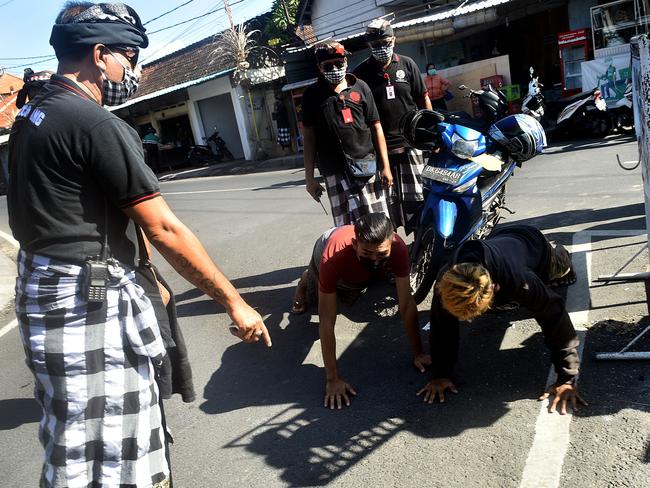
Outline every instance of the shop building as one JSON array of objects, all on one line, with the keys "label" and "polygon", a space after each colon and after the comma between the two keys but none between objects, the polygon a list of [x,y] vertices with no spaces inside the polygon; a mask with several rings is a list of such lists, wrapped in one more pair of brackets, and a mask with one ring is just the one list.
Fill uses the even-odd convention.
[{"label": "shop building", "polygon": [[[289,48],[286,56],[287,90],[296,106],[296,120],[301,120],[299,103],[302,91],[317,77],[311,46],[318,41],[333,38],[342,41],[351,54],[349,61],[352,68],[370,54],[362,36],[365,28],[373,18],[384,16],[391,19],[395,31],[397,52],[410,57],[420,66],[423,76],[427,62],[435,63],[440,73],[451,81],[453,100],[447,104],[454,110],[470,110],[469,102],[454,88],[462,83],[476,88],[491,80],[504,86],[512,102],[512,110],[517,111],[517,99],[525,94],[529,78],[529,68],[533,67],[545,87],[545,98],[553,99],[593,87],[583,86],[582,65],[593,59],[607,59],[616,53],[629,53],[629,46],[621,46],[629,41],[629,36],[642,30],[645,8],[649,0],[623,0],[609,3],[592,0],[487,0],[462,1],[441,0],[424,3],[416,0],[373,0],[350,2],[339,0],[302,0],[297,18],[302,28],[308,25],[313,35],[306,45]],[[617,13],[619,9],[625,9],[627,15]]]},{"label": "shop building", "polygon": [[190,146],[196,144],[205,144],[205,140],[216,130],[236,159],[252,160],[264,155],[274,155],[277,130],[273,124],[271,115],[275,95],[284,83],[284,67],[278,66],[247,70],[245,83],[235,83],[233,79],[234,69],[216,63],[213,54],[218,44],[213,35],[187,47],[143,66],[141,82],[136,97],[121,105],[113,108],[114,113],[128,122],[144,135],[149,127],[153,127],[160,138],[162,165],[173,165],[184,161]]}]

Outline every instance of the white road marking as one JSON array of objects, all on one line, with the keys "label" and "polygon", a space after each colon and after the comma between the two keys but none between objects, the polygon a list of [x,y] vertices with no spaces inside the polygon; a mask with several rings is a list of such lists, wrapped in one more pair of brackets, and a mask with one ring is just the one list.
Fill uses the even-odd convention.
[{"label": "white road marking", "polygon": [[18,323],[17,319],[13,319],[9,324],[0,329],[0,338],[12,330],[17,327]]},{"label": "white road marking", "polygon": [[19,243],[10,235],[2,231],[0,231],[0,238],[2,238],[6,240],[10,244],[17,249],[19,248]]},{"label": "white road marking", "polygon": [[[548,414],[548,402],[542,402],[536,423],[534,439],[527,458],[519,488],[555,488],[559,487],[563,464],[570,440],[570,424],[573,414],[569,411],[568,415]],[[589,320],[591,271],[592,237],[632,237],[645,234],[645,230],[606,230],[604,231],[583,231],[574,234],[571,250],[573,264],[580,286],[573,286],[569,288],[567,296],[567,308],[580,339],[579,355],[582,356],[586,331],[585,325]],[[547,388],[555,379],[555,371],[551,368],[547,382]]]},{"label": "white road marking", "polygon": [[[249,173],[245,174],[238,174],[215,176],[198,176],[194,178],[186,178],[176,179],[167,175],[160,178],[158,182],[168,184],[181,183],[188,183],[189,180],[193,180],[210,181],[218,179],[236,178],[237,177],[241,178],[245,177],[258,176],[261,174],[259,173]],[[273,173],[277,174],[288,173],[294,173],[304,171],[304,168],[294,168],[290,169],[268,172],[264,173]],[[193,169],[188,171],[194,171]],[[178,173],[178,175],[182,173]]]},{"label": "white road marking", "polygon": [[[10,323],[0,329],[0,338],[12,330],[17,327],[18,324],[17,319],[13,319]],[[4,239],[11,245],[17,249],[19,248],[19,243],[10,235],[0,230],[0,238]],[[0,304],[0,306],[4,306],[4,304]]]},{"label": "white road marking", "polygon": [[[174,195],[198,194],[211,193],[233,192],[242,191],[247,191],[262,190],[269,189],[268,185],[263,187],[251,187],[243,188],[221,189],[202,190],[192,191],[167,192],[163,192],[163,196]],[[303,184],[304,185],[290,185],[291,188],[303,187],[307,186]],[[276,189],[285,188],[289,188],[289,186],[285,187],[281,186],[277,186]]]}]

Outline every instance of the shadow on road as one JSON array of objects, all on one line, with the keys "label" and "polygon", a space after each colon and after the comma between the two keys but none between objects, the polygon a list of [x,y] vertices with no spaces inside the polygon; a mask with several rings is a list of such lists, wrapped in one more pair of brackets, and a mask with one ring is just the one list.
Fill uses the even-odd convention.
[{"label": "shadow on road", "polygon": [[[590,231],[599,230],[640,229],[646,228],[644,203],[639,203],[600,209],[570,210],[548,214],[542,216],[519,220],[511,223],[531,225],[541,230],[550,239],[557,239],[566,244],[570,244],[574,232],[564,232],[548,233],[544,230],[580,224],[595,224],[585,229]],[[614,222],[607,222],[614,219]]]},{"label": "shadow on road", "polygon": [[605,140],[601,139],[588,139],[570,140],[557,135],[555,135],[551,140],[550,154],[557,152],[567,153],[568,152],[590,149],[601,149],[605,146],[608,147],[632,143],[636,141],[636,136],[632,135],[619,135]]},{"label": "shadow on road", "polygon": [[22,398],[20,399],[12,399],[0,400],[0,430],[11,430],[24,424],[38,422],[42,416],[42,410],[34,398],[27,399]]},{"label": "shadow on road", "polygon": [[[288,405],[283,410],[227,443],[225,447],[242,449],[265,458],[267,464],[281,471],[281,478],[290,486],[326,485],[399,433],[406,431],[424,438],[450,438],[467,430],[491,426],[510,411],[509,402],[537,398],[545,381],[549,360],[540,334],[533,335],[519,347],[498,351],[511,320],[519,320],[523,312],[502,316],[485,317],[462,329],[462,339],[466,347],[458,372],[460,393],[441,405],[425,405],[415,392],[427,382],[427,375],[417,372],[411,364],[411,353],[399,316],[378,316],[375,310],[391,309],[396,302],[385,296],[392,294],[387,285],[377,285],[360,298],[356,308],[341,307],[340,313],[357,324],[367,324],[340,357],[338,364],[340,376],[353,385],[358,393],[351,406],[340,411],[331,411],[323,407],[324,379],[323,369],[311,363],[314,353],[320,358],[320,348],[312,350],[318,338],[318,326],[307,316],[289,316],[289,324],[281,328],[283,314],[275,311],[266,322],[274,341],[272,350],[248,349],[242,354],[243,343],[228,347],[221,359],[221,367],[213,374],[204,391],[204,401],[200,409],[209,414],[217,414],[254,406]],[[258,292],[245,297],[249,301],[263,300],[268,304],[281,299],[287,306],[291,301],[292,286],[277,290]],[[428,312],[422,312],[419,319],[423,325],[428,319]],[[349,326],[363,327],[339,322],[338,328]],[[521,365],[525,365],[526,375],[522,378]]]}]

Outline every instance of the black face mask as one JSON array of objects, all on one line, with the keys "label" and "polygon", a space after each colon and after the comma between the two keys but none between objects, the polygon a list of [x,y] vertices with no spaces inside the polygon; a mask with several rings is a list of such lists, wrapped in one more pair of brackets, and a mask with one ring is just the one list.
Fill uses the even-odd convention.
[{"label": "black face mask", "polygon": [[362,267],[367,271],[371,273],[375,273],[383,268],[388,260],[388,258],[383,258],[376,261],[366,257],[357,257]]}]

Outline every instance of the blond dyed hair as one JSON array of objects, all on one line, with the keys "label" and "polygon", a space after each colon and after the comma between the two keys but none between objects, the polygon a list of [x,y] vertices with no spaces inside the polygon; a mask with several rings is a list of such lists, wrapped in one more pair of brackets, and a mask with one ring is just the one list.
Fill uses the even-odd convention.
[{"label": "blond dyed hair", "polygon": [[486,268],[479,264],[467,263],[458,263],[445,272],[436,285],[441,301],[442,306],[450,313],[461,320],[471,320],[483,314],[491,307],[494,297],[494,288],[492,280]]}]

